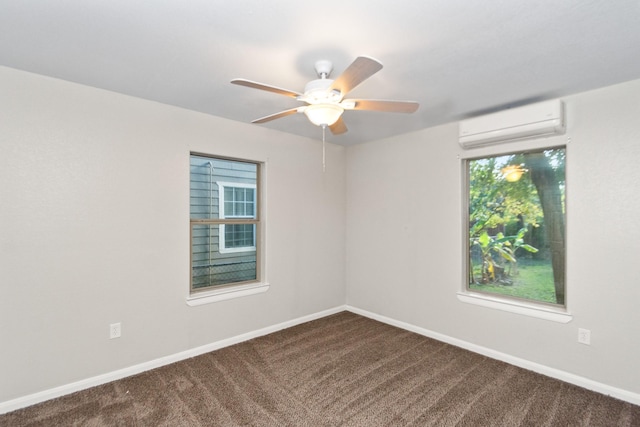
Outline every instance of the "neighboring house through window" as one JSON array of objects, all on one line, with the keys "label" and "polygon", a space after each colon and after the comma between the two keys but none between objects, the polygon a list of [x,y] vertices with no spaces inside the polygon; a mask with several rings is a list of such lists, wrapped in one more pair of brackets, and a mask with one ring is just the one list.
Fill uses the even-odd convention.
[{"label": "neighboring house through window", "polygon": [[190,219],[191,241],[191,295],[202,291],[254,284],[260,282],[260,231],[261,225],[259,199],[260,163],[195,154],[190,155]]}]

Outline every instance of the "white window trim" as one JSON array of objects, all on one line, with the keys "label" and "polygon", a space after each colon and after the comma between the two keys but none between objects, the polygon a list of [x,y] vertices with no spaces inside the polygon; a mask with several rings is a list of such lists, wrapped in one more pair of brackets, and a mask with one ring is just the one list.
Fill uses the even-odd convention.
[{"label": "white window trim", "polygon": [[[471,159],[504,155],[517,152],[563,148],[568,155],[571,138],[567,136],[558,136],[550,138],[543,138],[521,141],[508,148],[503,146],[492,146],[474,150],[465,151],[458,155],[461,167],[462,199],[462,211],[463,215],[462,230],[463,263],[462,268],[462,289],[457,292],[457,299],[461,302],[493,309],[561,323],[568,323],[574,318],[568,309],[568,304],[565,300],[565,306],[558,306],[548,305],[542,302],[529,301],[521,300],[498,294],[478,293],[469,290],[467,286],[467,268],[466,258],[468,254],[468,193],[469,193],[466,162]],[[569,282],[565,281],[565,299],[569,292]]]},{"label": "white window trim", "polygon": [[270,284],[265,282],[260,282],[243,285],[236,285],[191,294],[187,296],[186,300],[187,306],[196,306],[208,304],[262,293],[269,290]]},{"label": "white window trim", "polygon": [[[219,191],[218,195],[219,205],[219,219],[226,219],[224,208],[224,191],[226,187],[235,188],[250,188],[254,190],[254,210],[256,206],[256,185],[254,184],[239,183],[220,181],[216,181]],[[256,240],[255,231],[254,234],[254,245],[252,246],[230,248],[226,248],[225,239],[225,224],[219,224],[219,253],[255,252],[256,248],[255,244]],[[230,218],[255,218],[255,211],[253,216],[241,217],[234,216]]]},{"label": "white window trim", "polygon": [[567,310],[562,307],[545,306],[539,303],[520,301],[513,299],[502,298],[465,291],[458,291],[457,296],[458,300],[462,302],[503,311],[551,321],[561,323],[568,323],[574,318]]}]

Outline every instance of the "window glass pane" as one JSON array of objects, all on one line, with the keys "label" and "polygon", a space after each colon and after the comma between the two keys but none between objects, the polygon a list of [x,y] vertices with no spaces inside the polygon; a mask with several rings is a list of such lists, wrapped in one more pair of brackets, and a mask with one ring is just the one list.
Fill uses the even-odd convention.
[{"label": "window glass pane", "polygon": [[232,225],[225,225],[225,248],[231,248],[252,247],[255,245],[254,234],[255,226],[251,224],[234,224]]},{"label": "window glass pane", "polygon": [[[192,289],[256,280],[256,251],[227,254],[221,254],[218,249],[219,239],[218,231],[220,226],[204,224],[192,224],[192,231],[193,242],[192,247]],[[253,237],[255,225],[244,225],[239,226],[251,228],[249,235]],[[237,225],[226,224],[224,228],[233,230]],[[240,236],[244,235],[241,230]]]},{"label": "window glass pane", "polygon": [[224,188],[223,194],[224,202],[224,218],[256,218],[255,213],[256,209],[255,202],[255,188],[240,186],[241,184],[234,185],[234,183],[223,183],[218,185]]},{"label": "window glass pane", "polygon": [[[251,211],[247,212],[246,202],[255,200],[255,186],[257,182],[257,165],[252,163],[228,160],[195,155],[190,155],[190,210],[192,219],[212,219],[219,218],[220,201],[231,202],[224,205],[225,216],[231,217],[236,216],[253,216]],[[219,194],[220,189],[216,182],[227,183],[223,194]],[[234,187],[233,184],[240,184]]]},{"label": "window glass pane", "polygon": [[245,216],[250,217],[254,217],[255,219],[255,189],[251,188],[246,188]]},{"label": "window glass pane", "polygon": [[239,217],[241,217],[245,216],[246,209],[245,194],[245,189],[237,189],[235,190],[240,190],[238,195],[237,193],[237,195],[236,210],[235,215]]},{"label": "window glass pane", "polygon": [[471,160],[467,161],[468,185],[468,236],[469,242],[468,265],[468,289],[476,291],[558,305],[565,305],[565,148],[513,154]]}]

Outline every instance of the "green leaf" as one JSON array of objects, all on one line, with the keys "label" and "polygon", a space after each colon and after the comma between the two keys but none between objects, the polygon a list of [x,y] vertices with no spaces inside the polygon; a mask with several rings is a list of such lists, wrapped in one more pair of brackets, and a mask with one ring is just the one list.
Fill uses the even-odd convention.
[{"label": "green leaf", "polygon": [[483,248],[488,246],[491,240],[487,232],[485,231],[478,237],[478,241]]},{"label": "green leaf", "polygon": [[500,254],[502,257],[510,262],[515,263],[517,262],[515,258],[510,254],[506,252],[502,251],[501,250]]}]

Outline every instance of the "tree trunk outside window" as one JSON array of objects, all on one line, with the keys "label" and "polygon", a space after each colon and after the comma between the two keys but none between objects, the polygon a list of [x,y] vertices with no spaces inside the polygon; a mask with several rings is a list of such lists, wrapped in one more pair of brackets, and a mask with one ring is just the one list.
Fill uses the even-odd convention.
[{"label": "tree trunk outside window", "polygon": [[545,229],[550,248],[556,300],[558,304],[565,304],[565,254],[564,213],[562,207],[562,198],[560,188],[560,183],[555,172],[544,152],[525,154],[525,165],[529,169],[531,179],[537,190],[544,216]]}]

